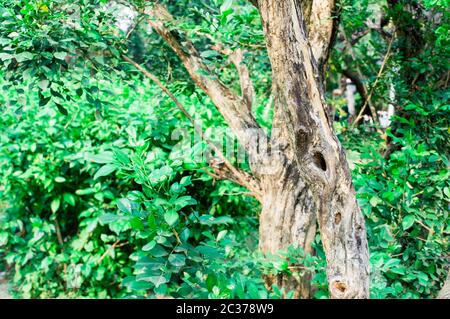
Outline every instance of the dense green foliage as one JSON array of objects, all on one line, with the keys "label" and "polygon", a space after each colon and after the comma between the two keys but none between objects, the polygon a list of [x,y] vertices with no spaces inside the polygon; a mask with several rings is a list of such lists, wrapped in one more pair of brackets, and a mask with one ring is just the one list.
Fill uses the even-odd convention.
[{"label": "dense green foliage", "polygon": [[[188,142],[174,132],[184,129],[190,141],[194,131],[191,124],[155,84],[145,79],[120,58],[126,53],[145,65],[165,81],[191,114],[196,114],[205,129],[227,127],[209,100],[190,80],[185,71],[157,34],[149,32],[142,23],[129,38],[113,26],[111,13],[97,9],[108,1],[80,1],[76,28],[67,23],[74,15],[66,1],[30,1],[6,0],[0,6],[0,59],[3,93],[0,100],[0,270],[10,273],[14,294],[18,297],[59,297],[134,298],[163,296],[197,298],[289,298],[293,294],[263,285],[262,274],[290,272],[289,265],[300,263],[313,272],[317,298],[328,297],[320,235],[316,237],[314,256],[305,256],[303,252],[293,248],[270,258],[257,254],[259,202],[246,195],[246,190],[228,181],[216,181],[209,175],[207,162],[192,159],[207,147],[200,141]],[[365,215],[371,256],[371,296],[377,298],[434,298],[447,273],[450,193],[449,170],[450,109],[447,78],[441,76],[448,68],[449,19],[448,1],[424,1],[424,8],[442,17],[440,23],[429,25],[419,20],[425,49],[412,55],[403,56],[405,43],[396,38],[392,42],[392,53],[381,76],[377,81],[378,63],[385,56],[389,43],[375,30],[361,38],[350,52],[339,35],[329,63],[327,86],[328,101],[344,114],[342,98],[333,97],[331,93],[339,84],[339,74],[345,69],[359,70],[366,78],[362,80],[373,90],[373,102],[380,109],[386,109],[390,84],[396,86],[398,111],[386,133],[388,142],[368,126],[353,127],[343,119],[335,123],[335,128],[347,152],[360,205]],[[210,43],[200,34],[205,34],[230,48],[242,47],[251,48],[246,56],[257,94],[256,117],[268,125],[271,115],[266,107],[272,82],[258,11],[245,1],[185,1],[169,7],[175,15],[186,17],[180,26],[191,37],[210,66],[224,82],[239,90],[235,71],[220,54],[209,49]],[[347,1],[342,2],[341,31],[348,36],[360,32],[368,15],[378,12],[399,16],[398,7],[386,7],[383,1]],[[412,84],[406,74],[421,74]],[[389,156],[383,156],[390,146]]]}]

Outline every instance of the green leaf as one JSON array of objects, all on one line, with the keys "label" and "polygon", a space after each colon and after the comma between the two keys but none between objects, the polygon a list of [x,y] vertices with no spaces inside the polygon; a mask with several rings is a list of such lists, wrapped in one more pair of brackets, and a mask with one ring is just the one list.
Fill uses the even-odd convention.
[{"label": "green leaf", "polygon": [[60,199],[59,197],[54,199],[53,200],[51,203],[51,211],[54,213],[59,209],[60,205]]},{"label": "green leaf", "polygon": [[55,178],[55,182],[59,183],[63,183],[67,180],[64,178],[65,177],[59,176]]},{"label": "green leaf", "polygon": [[370,205],[371,203],[372,207],[376,207],[378,204],[382,203],[382,200],[377,196],[373,196],[370,200]]},{"label": "green leaf", "polygon": [[91,187],[89,188],[83,189],[79,189],[74,192],[78,195],[87,195],[95,193],[97,191],[93,188]]},{"label": "green leaf", "polygon": [[402,221],[402,226],[404,230],[406,230],[408,229],[414,224],[415,220],[415,216],[413,215],[408,215],[404,217]]},{"label": "green leaf", "polygon": [[67,55],[67,53],[65,52],[57,52],[53,53],[53,56],[57,59],[64,60]]},{"label": "green leaf", "polygon": [[5,231],[1,232],[0,233],[0,247],[3,246],[5,246],[8,242],[8,233]]},{"label": "green leaf", "polygon": [[210,259],[214,259],[220,257],[220,253],[219,249],[211,246],[200,245],[195,249],[206,257]]},{"label": "green leaf", "polygon": [[155,293],[163,296],[167,294],[168,288],[169,287],[165,284],[161,284],[161,285],[158,286],[160,287],[155,287]]},{"label": "green leaf", "polygon": [[11,43],[11,40],[10,40],[6,38],[0,38],[0,45],[5,46],[10,43]]},{"label": "green leaf", "polygon": [[63,196],[63,198],[64,202],[65,202],[72,206],[75,206],[76,198],[73,194],[68,193],[64,193]]},{"label": "green leaf", "polygon": [[99,221],[100,219],[100,223],[104,224],[108,224],[123,220],[126,218],[126,217],[114,214],[108,213],[100,216]]},{"label": "green leaf", "polygon": [[168,259],[171,264],[178,267],[184,266],[185,264],[186,257],[184,255],[180,254],[171,254]]},{"label": "green leaf", "polygon": [[24,61],[31,60],[33,59],[34,55],[33,53],[29,52],[21,52],[23,53],[16,54],[14,57],[19,63]]},{"label": "green leaf", "polygon": [[443,192],[444,193],[446,197],[450,199],[450,188],[448,187],[444,187]]},{"label": "green leaf", "polygon": [[[51,95],[59,98],[64,99],[63,95],[56,91],[51,88],[50,87],[50,91]],[[42,87],[41,88],[42,90]]]},{"label": "green leaf", "polygon": [[4,61],[9,60],[11,60],[14,56],[10,54],[6,53],[0,53],[0,60]]},{"label": "green leaf", "polygon": [[123,151],[119,149],[115,149],[113,152],[114,156],[115,159],[119,162],[124,165],[128,165],[130,162],[130,160],[127,154]]},{"label": "green leaf", "polygon": [[224,216],[214,217],[210,215],[203,215],[199,217],[199,219],[200,223],[204,225],[212,225],[223,224],[234,223],[234,221],[231,217],[227,216]]},{"label": "green leaf", "polygon": [[168,254],[168,252],[160,245],[156,244],[150,251],[151,254],[155,257],[160,257],[167,256]]},{"label": "green leaf", "polygon": [[47,105],[50,100],[51,100],[51,96],[50,96],[46,98],[44,97],[40,98],[39,102],[39,106],[42,106],[40,107]]},{"label": "green leaf", "polygon": [[167,223],[171,226],[175,224],[179,217],[178,213],[172,210],[170,210],[164,214],[164,218]]},{"label": "green leaf", "polygon": [[142,247],[142,250],[145,251],[149,251],[153,249],[156,245],[156,241],[153,240],[151,241],[147,244]]},{"label": "green leaf", "polygon": [[135,216],[131,218],[130,222],[130,226],[135,230],[143,230],[145,228],[143,222],[142,224],[142,220]]},{"label": "green leaf", "polygon": [[132,210],[131,206],[131,202],[126,198],[122,198],[117,201],[117,206],[119,209],[121,211],[128,214],[131,214]]},{"label": "green leaf", "polygon": [[157,288],[159,287],[159,286],[168,282],[168,280],[165,276],[161,275],[157,276],[150,276],[145,278],[145,280],[150,282],[154,284],[156,289]]},{"label": "green leaf", "polygon": [[143,281],[133,281],[126,284],[125,285],[132,290],[138,291],[142,290],[146,290],[151,288],[151,284],[149,282]]},{"label": "green leaf", "polygon": [[197,204],[197,201],[193,198],[190,196],[183,196],[178,198],[171,202],[179,209],[184,208],[184,207],[189,205],[193,205]]},{"label": "green leaf", "polygon": [[185,176],[180,180],[179,184],[182,186],[186,186],[191,185],[192,181],[191,183],[191,176]]},{"label": "green leaf", "polygon": [[206,58],[214,58],[220,56],[220,54],[213,50],[206,50],[201,53],[201,57]]},{"label": "green leaf", "polygon": [[113,160],[113,153],[109,151],[107,151],[97,154],[93,154],[87,153],[85,158],[86,158],[87,161],[89,161],[102,164],[107,164],[112,162]]},{"label": "green leaf", "polygon": [[199,69],[195,72],[198,73],[200,75],[207,76],[211,76],[209,75],[211,74],[206,71],[202,69]]},{"label": "green leaf", "polygon": [[226,11],[231,8],[233,1],[234,0],[225,0],[223,4],[222,4],[220,8],[220,12],[222,13]]},{"label": "green leaf", "polygon": [[219,232],[217,236],[216,241],[219,241],[224,238],[224,237],[227,233],[229,231],[225,230],[223,230]]},{"label": "green leaf", "polygon": [[390,270],[389,268],[389,271],[397,274],[404,275],[406,274],[406,267],[401,265],[399,265],[399,266],[391,268]]},{"label": "green leaf", "polygon": [[67,109],[60,104],[55,102],[55,104],[57,108],[60,113],[67,116],[68,114],[68,113]]},{"label": "green leaf", "polygon": [[39,88],[43,91],[47,89],[50,83],[50,81],[46,79],[44,79],[38,82],[38,84]]},{"label": "green leaf", "polygon": [[96,173],[93,178],[96,180],[100,177],[106,176],[110,174],[115,171],[117,167],[115,165],[111,164],[107,164],[103,166],[96,172]]}]

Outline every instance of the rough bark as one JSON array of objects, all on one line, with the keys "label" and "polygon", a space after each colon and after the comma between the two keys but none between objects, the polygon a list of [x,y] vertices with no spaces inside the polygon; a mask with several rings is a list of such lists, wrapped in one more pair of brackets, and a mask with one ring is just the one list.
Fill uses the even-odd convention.
[{"label": "rough bark", "polygon": [[368,298],[369,271],[368,250],[364,220],[356,201],[356,197],[344,152],[332,129],[327,116],[322,83],[318,67],[309,43],[301,7],[297,1],[293,0],[280,1],[258,0],[258,6],[261,14],[276,91],[275,105],[280,111],[284,129],[281,135],[286,136],[300,175],[310,188],[317,206],[321,237],[327,259],[327,274],[332,298]]},{"label": "rough bark", "polygon": [[[262,179],[263,190],[262,205],[262,211],[260,216],[259,243],[259,250],[267,254],[275,254],[281,250],[285,250],[288,246],[301,247],[307,255],[313,253],[312,247],[312,243],[316,234],[316,221],[315,206],[309,189],[298,174],[298,170],[295,163],[286,163],[283,166],[282,173],[276,176],[270,175]],[[286,274],[275,276],[266,276],[266,285],[276,284],[287,292],[294,291],[294,297],[309,298],[313,297],[313,288],[311,284],[311,280],[312,274],[307,271],[301,271],[302,265],[300,264],[298,269],[296,268],[291,269],[291,274]]]},{"label": "rough bark", "polygon": [[303,14],[303,18],[306,30],[313,55],[316,59],[317,64],[321,74],[324,75],[325,71],[325,66],[329,56],[329,52],[331,48],[337,33],[336,32],[339,20],[339,15],[336,8],[336,0],[301,0],[300,3]]}]

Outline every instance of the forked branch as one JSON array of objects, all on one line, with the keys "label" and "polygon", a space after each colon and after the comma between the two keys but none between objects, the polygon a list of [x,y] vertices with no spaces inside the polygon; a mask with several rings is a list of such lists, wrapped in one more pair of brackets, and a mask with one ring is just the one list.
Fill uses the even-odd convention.
[{"label": "forked branch", "polygon": [[179,30],[173,31],[171,27],[176,21],[164,6],[160,4],[156,4],[146,8],[146,12],[149,16],[149,23],[161,36],[172,49],[180,59],[191,77],[194,81],[211,99],[214,104],[225,119],[243,147],[248,153],[250,157],[255,158],[261,155],[254,153],[255,136],[264,134],[262,130],[249,110],[248,106],[244,99],[235,94],[216,77],[203,61],[200,54],[186,35]]}]

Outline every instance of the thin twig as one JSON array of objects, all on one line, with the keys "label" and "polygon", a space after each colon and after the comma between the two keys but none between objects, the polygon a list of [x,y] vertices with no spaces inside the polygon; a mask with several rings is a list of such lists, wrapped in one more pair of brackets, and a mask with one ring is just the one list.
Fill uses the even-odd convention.
[{"label": "thin twig", "polygon": [[426,229],[427,230],[429,230],[427,231],[431,233],[433,232],[431,228],[427,226],[419,220],[416,220],[416,222]]},{"label": "thin twig", "polygon": [[128,242],[126,242],[119,244],[120,242],[120,240],[118,240],[105,251],[97,262],[97,264],[100,264],[103,259],[108,255],[110,251],[116,248],[124,246],[128,244]]},{"label": "thin twig", "polygon": [[[355,120],[352,124],[353,128],[359,121],[362,117],[364,111],[371,99],[376,86],[382,74],[385,67],[387,61],[390,55],[391,51],[392,44],[395,37],[393,36],[390,41],[388,47],[387,51],[384,57],[383,61],[376,78],[371,88],[371,90],[364,104]],[[377,119],[376,114],[372,114],[375,122]]]},{"label": "thin twig", "polygon": [[141,22],[142,22],[145,17],[143,14],[130,29],[127,33],[125,39],[128,40],[131,35],[138,26],[140,23]]},{"label": "thin twig", "polygon": [[178,232],[174,229],[173,228],[173,232],[176,238],[178,243],[181,244],[182,243],[179,236]]},{"label": "thin twig", "polygon": [[[357,59],[350,41],[347,37],[347,36],[344,29],[342,27],[342,32],[345,42],[347,48],[354,62],[356,63]],[[374,121],[378,121],[375,107],[373,106],[371,102],[365,94],[365,95],[361,97],[364,99],[364,105],[368,105],[372,114],[373,119]],[[356,64],[356,69],[355,67],[358,76],[361,80],[361,83],[363,87],[364,92],[368,91],[365,87],[364,83],[362,81],[364,78],[363,73],[360,68],[358,64]],[[357,83],[354,84],[357,85]]]}]

